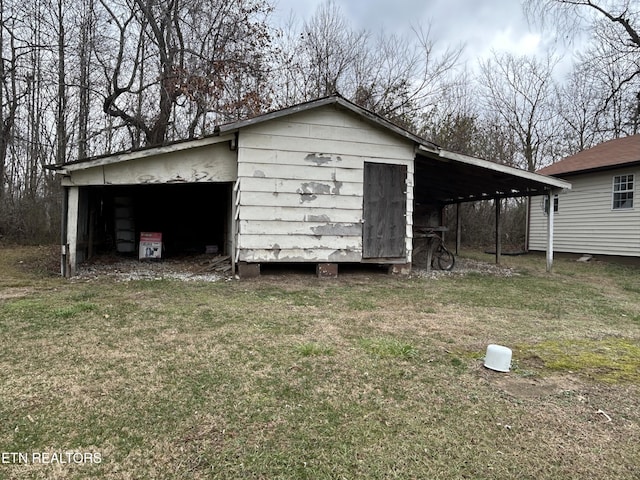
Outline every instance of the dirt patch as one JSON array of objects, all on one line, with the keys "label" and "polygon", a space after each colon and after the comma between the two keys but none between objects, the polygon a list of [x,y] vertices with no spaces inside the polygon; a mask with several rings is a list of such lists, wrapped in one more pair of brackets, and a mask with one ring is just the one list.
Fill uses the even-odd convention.
[{"label": "dirt patch", "polygon": [[492,386],[500,390],[513,397],[521,399],[529,399],[542,398],[554,395],[562,395],[568,392],[581,392],[585,391],[586,385],[575,378],[567,376],[523,377],[513,373],[506,373],[495,372],[485,369],[486,375],[483,375]]},{"label": "dirt patch", "polygon": [[18,287],[14,288],[5,288],[0,291],[0,300],[3,300],[24,297],[34,291],[32,288]]}]

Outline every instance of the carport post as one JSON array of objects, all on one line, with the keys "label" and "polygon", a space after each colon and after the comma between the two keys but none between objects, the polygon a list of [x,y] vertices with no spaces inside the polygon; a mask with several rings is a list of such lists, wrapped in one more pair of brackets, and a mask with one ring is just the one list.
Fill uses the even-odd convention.
[{"label": "carport post", "polygon": [[553,247],[554,225],[554,191],[549,189],[547,200],[548,209],[547,216],[547,237],[546,260],[546,268],[547,272],[551,272],[553,267]]},{"label": "carport post", "polygon": [[460,207],[460,203],[456,203],[456,239],[455,254],[458,255],[460,250],[461,244],[461,238]]},{"label": "carport post", "polygon": [[78,217],[79,213],[79,187],[76,186],[68,188],[67,207],[67,235],[66,244],[67,266],[66,277],[74,276],[76,272],[77,254]]},{"label": "carport post", "polygon": [[495,245],[496,249],[495,256],[495,261],[498,266],[501,260],[501,224],[500,220],[501,212],[501,199],[496,197],[495,202],[495,215],[496,219],[495,232]]},{"label": "carport post", "polygon": [[69,269],[68,266],[68,254],[67,231],[68,218],[67,214],[68,210],[68,205],[69,187],[63,186],[61,221],[61,275],[67,278]]}]

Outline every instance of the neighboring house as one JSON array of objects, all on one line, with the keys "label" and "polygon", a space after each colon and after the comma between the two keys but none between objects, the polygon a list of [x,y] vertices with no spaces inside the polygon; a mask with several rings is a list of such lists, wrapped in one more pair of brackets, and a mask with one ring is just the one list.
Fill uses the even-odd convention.
[{"label": "neighboring house", "polygon": [[[554,251],[562,252],[640,257],[640,197],[638,187],[640,179],[640,134],[605,142],[575,155],[568,157],[538,171],[572,183],[572,190],[558,193],[554,200]],[[529,250],[544,250],[546,245],[545,237],[548,201],[541,197],[531,199],[530,207]]]},{"label": "neighboring house", "polygon": [[211,136],[172,144],[52,166],[61,175],[65,193],[63,220],[63,275],[73,275],[78,264],[101,250],[136,253],[141,232],[161,232],[167,255],[190,252],[218,251],[231,257],[233,267],[241,276],[259,273],[260,264],[272,262],[306,262],[336,272],[340,263],[370,263],[390,265],[392,271],[408,271],[412,263],[413,226],[428,223],[445,204],[505,197],[543,195],[554,189],[571,186],[564,181],[445,151],[435,145],[336,95],[218,127]]}]

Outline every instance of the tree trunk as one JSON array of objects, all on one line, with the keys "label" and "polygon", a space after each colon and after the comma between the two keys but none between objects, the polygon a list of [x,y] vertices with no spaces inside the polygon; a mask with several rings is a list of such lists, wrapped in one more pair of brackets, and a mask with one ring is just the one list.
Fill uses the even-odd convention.
[{"label": "tree trunk", "polygon": [[93,0],[84,1],[83,10],[83,16],[81,25],[79,49],[79,96],[78,119],[78,159],[82,159],[88,157],[88,126],[89,120],[90,98],[91,49],[93,48],[93,17],[94,5]]},{"label": "tree trunk", "polygon": [[63,18],[63,0],[58,0],[57,10],[58,30],[58,69],[57,73],[58,79],[56,127],[57,142],[56,143],[56,164],[60,165],[66,163],[67,132],[66,125],[66,114],[67,98],[66,85],[65,56],[65,28]]}]

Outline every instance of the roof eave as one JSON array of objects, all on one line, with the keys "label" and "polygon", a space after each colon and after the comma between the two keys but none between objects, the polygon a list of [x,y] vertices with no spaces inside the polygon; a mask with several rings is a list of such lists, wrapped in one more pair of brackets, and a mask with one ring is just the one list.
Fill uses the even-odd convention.
[{"label": "roof eave", "polygon": [[552,188],[571,190],[571,184],[558,178],[524,170],[496,163],[462,154],[439,149],[437,152],[420,144],[419,151],[424,153],[433,158],[435,155],[444,160],[451,160],[465,164],[483,168],[501,173],[516,176],[534,182],[546,185]]},{"label": "roof eave", "polygon": [[126,152],[79,160],[63,164],[59,164],[47,165],[47,168],[55,171],[60,174],[67,174],[69,172],[107,165],[164,154],[182,151],[187,149],[196,148],[229,141],[233,141],[235,137],[231,134],[227,135],[214,134],[209,136],[175,143],[167,145]]},{"label": "roof eave", "polygon": [[566,171],[554,173],[538,173],[542,175],[557,177],[562,177],[586,174],[603,172],[608,171],[623,169],[633,167],[640,166],[640,160],[636,160],[638,161],[633,161],[624,163],[620,163],[613,165],[609,165],[596,167],[577,170]]}]

